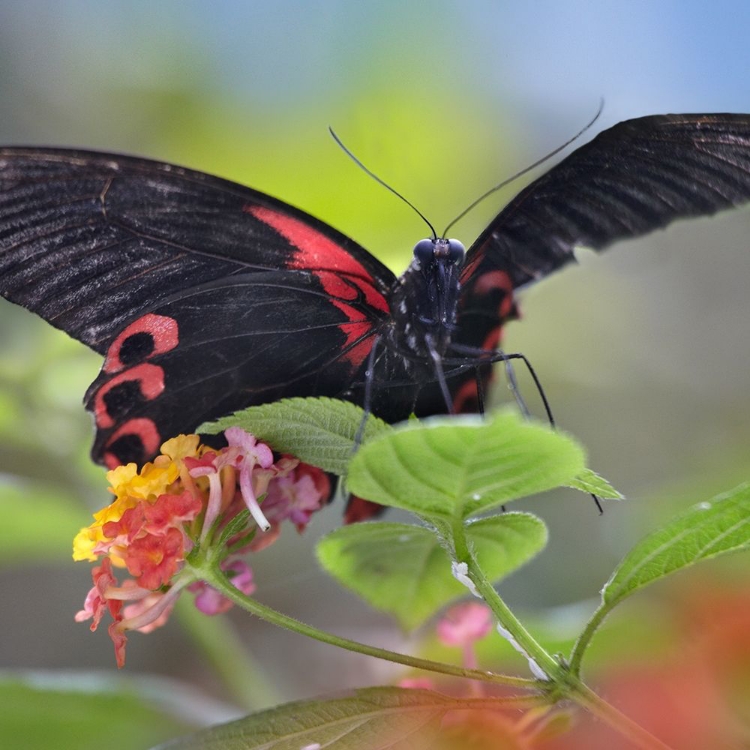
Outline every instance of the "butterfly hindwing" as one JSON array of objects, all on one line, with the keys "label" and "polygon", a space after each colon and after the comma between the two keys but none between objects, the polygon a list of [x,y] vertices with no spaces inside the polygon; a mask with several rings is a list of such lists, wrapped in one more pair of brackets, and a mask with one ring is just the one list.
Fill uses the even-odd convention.
[{"label": "butterfly hindwing", "polygon": [[[87,408],[94,413],[97,431],[93,454],[110,465],[133,460],[141,464],[168,436],[194,430],[199,423],[251,405],[293,395],[339,396],[356,380],[363,380],[361,373],[380,321],[369,306],[360,306],[356,299],[334,298],[315,275],[305,271],[240,274],[180,294],[130,324],[113,343],[99,378],[92,385],[86,397]],[[123,351],[136,352],[140,349],[141,357],[130,354],[123,363]]]}]

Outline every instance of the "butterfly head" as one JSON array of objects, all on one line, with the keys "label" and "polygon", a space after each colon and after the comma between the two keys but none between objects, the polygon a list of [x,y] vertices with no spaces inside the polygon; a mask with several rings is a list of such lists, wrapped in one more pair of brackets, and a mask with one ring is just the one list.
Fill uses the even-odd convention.
[{"label": "butterfly head", "polygon": [[458,240],[441,238],[422,239],[414,246],[412,263],[395,285],[390,302],[395,324],[392,334],[396,348],[409,351],[430,361],[434,353],[441,355],[446,351],[456,324],[460,274],[465,254],[464,246]]},{"label": "butterfly head", "polygon": [[413,252],[414,258],[423,269],[431,268],[434,264],[439,263],[443,265],[461,265],[465,255],[465,247],[461,242],[455,239],[436,238],[432,239],[427,238],[419,241],[415,246]]}]

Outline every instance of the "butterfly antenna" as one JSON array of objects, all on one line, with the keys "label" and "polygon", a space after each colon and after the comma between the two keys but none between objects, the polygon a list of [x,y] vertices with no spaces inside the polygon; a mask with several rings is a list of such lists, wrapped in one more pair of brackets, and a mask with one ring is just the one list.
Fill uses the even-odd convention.
[{"label": "butterfly antenna", "polygon": [[424,215],[424,214],[415,207],[412,203],[363,164],[344,144],[332,128],[333,127],[329,126],[329,132],[340,148],[367,174],[382,186],[399,198],[416,212],[423,220],[427,225],[431,231],[433,240],[437,239],[437,235],[433,226]]},{"label": "butterfly antenna", "polygon": [[587,131],[598,119],[602,112],[604,104],[603,98],[595,115],[583,128],[572,137],[562,144],[541,158],[510,177],[491,188],[474,201],[455,218],[451,221],[443,232],[442,236],[446,237],[449,230],[454,225],[479,204],[488,197],[509,184],[542,164],[563,150]]}]

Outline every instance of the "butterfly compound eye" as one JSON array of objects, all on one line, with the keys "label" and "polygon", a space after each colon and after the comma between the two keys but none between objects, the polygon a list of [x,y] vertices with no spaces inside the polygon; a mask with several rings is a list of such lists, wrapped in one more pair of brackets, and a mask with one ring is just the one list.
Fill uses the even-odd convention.
[{"label": "butterfly compound eye", "polygon": [[457,263],[463,260],[465,253],[465,247],[460,241],[453,239],[448,239],[448,247],[449,251],[448,256],[450,261]]},{"label": "butterfly compound eye", "polygon": [[416,244],[413,251],[414,257],[422,264],[428,264],[434,261],[435,255],[435,245],[433,241],[429,239],[423,239]]}]

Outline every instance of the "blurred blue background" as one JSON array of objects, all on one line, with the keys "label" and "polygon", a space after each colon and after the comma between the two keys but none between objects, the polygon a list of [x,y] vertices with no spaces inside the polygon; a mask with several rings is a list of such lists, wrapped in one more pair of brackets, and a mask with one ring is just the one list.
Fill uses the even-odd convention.
[{"label": "blurred blue background", "polygon": [[[750,5],[743,2],[409,2],[188,2],[57,2],[0,3],[0,143],[66,145],[135,153],[219,174],[275,195],[335,225],[401,272],[426,228],[411,211],[353,166],[327,135],[329,123],[363,161],[442,227],[479,194],[565,141],[591,118],[603,97],[606,106],[592,133],[629,117],[666,112],[750,111]],[[549,551],[502,586],[511,604],[545,616],[595,596],[614,565],[634,540],[678,509],[746,479],[750,438],[749,213],[739,209],[715,218],[686,222],[637,242],[623,243],[600,257],[582,251],[580,264],[530,289],[522,297],[525,320],[509,325],[505,348],[528,355],[541,377],[560,424],[588,446],[591,464],[629,497],[599,518],[589,499],[567,491],[523,504],[542,515],[552,528]],[[99,370],[99,358],[17,307],[4,303],[0,308],[0,467],[7,480],[6,506],[36,507],[39,494],[69,506],[70,536],[105,499],[103,474],[87,462],[90,426],[79,400]],[[113,662],[105,632],[94,634],[71,621],[90,583],[87,565],[70,565],[66,547],[50,531],[50,544],[13,546],[0,555],[3,639],[0,643],[0,667],[108,668]],[[339,523],[340,508],[331,507],[301,540],[292,535],[257,559],[259,597],[293,616],[362,639],[399,647],[401,636],[390,622],[339,590],[309,565],[315,536]],[[354,659],[243,618],[235,619],[244,638],[287,699],[380,680],[388,670],[373,661]],[[133,637],[127,670],[179,676],[224,696],[206,664],[175,624],[145,638]],[[490,199],[452,230],[467,246],[521,184]]]}]

